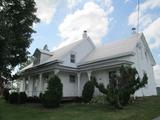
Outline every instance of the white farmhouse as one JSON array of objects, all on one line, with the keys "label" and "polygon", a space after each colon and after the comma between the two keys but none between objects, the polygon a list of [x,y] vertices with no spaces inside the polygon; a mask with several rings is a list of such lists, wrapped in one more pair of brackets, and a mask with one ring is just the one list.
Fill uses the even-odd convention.
[{"label": "white farmhouse", "polygon": [[[122,65],[130,65],[136,68],[138,72],[141,77],[143,76],[144,72],[146,72],[148,76],[148,83],[146,87],[139,90],[134,94],[137,96],[147,96],[156,95],[156,87],[155,80],[153,72],[153,66],[155,65],[155,61],[150,50],[143,34],[144,33],[134,33],[131,37],[124,40],[118,41],[97,47],[96,48],[91,39],[87,36],[87,32],[84,31],[82,39],[64,47],[58,49],[51,52],[39,49],[36,49],[33,55],[35,57],[34,62],[22,70],[21,69],[22,79],[21,77],[20,91],[25,91],[28,96],[38,96],[40,92],[44,92],[46,90],[47,86],[48,79],[51,74],[55,74],[59,76],[63,85],[63,97],[80,97],[82,94],[83,86],[90,78],[92,76],[96,77],[97,81],[104,84],[106,87],[110,80],[110,75],[114,73]],[[95,95],[100,94],[100,93],[96,88]]]}]

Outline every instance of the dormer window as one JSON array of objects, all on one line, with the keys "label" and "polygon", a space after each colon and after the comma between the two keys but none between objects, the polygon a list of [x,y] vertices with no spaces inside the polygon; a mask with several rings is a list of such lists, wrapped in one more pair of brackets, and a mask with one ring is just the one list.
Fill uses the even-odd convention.
[{"label": "dormer window", "polygon": [[75,54],[71,54],[70,57],[70,61],[71,63],[75,63]]},{"label": "dormer window", "polygon": [[33,61],[34,65],[36,65],[40,63],[40,54],[36,54],[34,58],[34,63]]}]

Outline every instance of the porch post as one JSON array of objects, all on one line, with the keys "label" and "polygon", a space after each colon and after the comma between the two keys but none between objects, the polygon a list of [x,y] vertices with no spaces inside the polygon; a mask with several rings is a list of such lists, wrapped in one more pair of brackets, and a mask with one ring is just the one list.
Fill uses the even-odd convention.
[{"label": "porch post", "polygon": [[78,97],[80,97],[80,74],[82,73],[78,72],[77,74],[78,82],[77,80],[78,88]]},{"label": "porch post", "polygon": [[32,81],[31,76],[28,76],[29,86],[29,96],[32,96],[33,94],[33,79]]},{"label": "porch post", "polygon": [[93,71],[87,71],[88,79],[90,82],[91,78],[91,72]]},{"label": "porch post", "polygon": [[59,69],[55,69],[54,72],[54,74],[58,76],[58,73],[61,71]]},{"label": "porch post", "polygon": [[42,78],[42,73],[40,73],[39,76],[39,94],[43,91]]},{"label": "porch post", "polygon": [[24,92],[25,90],[25,76],[21,82],[21,87],[20,90],[21,88],[20,92]]}]

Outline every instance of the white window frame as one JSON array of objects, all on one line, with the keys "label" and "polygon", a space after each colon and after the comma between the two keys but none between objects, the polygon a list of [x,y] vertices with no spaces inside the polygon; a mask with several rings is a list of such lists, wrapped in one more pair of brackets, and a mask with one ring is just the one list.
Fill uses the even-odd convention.
[{"label": "white window frame", "polygon": [[75,63],[76,61],[76,55],[72,53],[70,55],[70,61],[71,63]]}]

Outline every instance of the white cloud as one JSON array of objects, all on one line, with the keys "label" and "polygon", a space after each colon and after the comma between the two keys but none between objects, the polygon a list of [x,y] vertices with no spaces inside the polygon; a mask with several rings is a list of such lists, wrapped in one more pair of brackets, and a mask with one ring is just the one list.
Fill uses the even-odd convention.
[{"label": "white cloud", "polygon": [[112,14],[112,12],[114,9],[114,8],[112,4],[112,0],[101,0],[101,4],[104,4],[104,8],[106,8],[105,11],[106,9],[106,13],[108,16],[111,12]]},{"label": "white cloud", "polygon": [[47,24],[49,24],[52,20],[56,11],[57,3],[58,5],[58,0],[35,0],[38,10],[37,8],[37,15],[40,19],[42,23],[43,22]]},{"label": "white cloud", "polygon": [[67,0],[68,6],[68,8],[72,9],[74,7],[83,0]]},{"label": "white cloud", "polygon": [[[145,0],[144,2],[139,5],[140,10],[139,13],[139,28],[140,26],[139,30],[144,32],[147,38],[147,40],[151,40],[149,39],[154,38],[155,40],[155,42],[154,43],[150,43],[150,47],[153,48],[155,48],[160,47],[160,33],[158,29],[159,29],[160,25],[160,20],[159,15],[154,15],[154,18],[153,15],[149,10],[154,10],[152,9],[159,8],[160,6],[160,0]],[[128,19],[129,26],[130,25],[134,27],[137,27],[138,19],[137,21],[138,17],[138,11],[137,13],[138,6],[136,6],[136,8],[130,15]]]},{"label": "white cloud", "polygon": [[[106,11],[105,11],[99,6],[96,3],[92,2],[88,2],[84,5],[83,9],[79,10],[76,11],[72,14],[67,15],[64,20],[60,25],[59,27],[60,35],[63,39],[64,40],[60,45],[59,47],[61,47],[65,45],[73,42],[82,38],[81,36],[83,31],[86,30],[88,31],[88,34],[91,38],[95,44],[99,44],[101,39],[108,33],[110,19],[109,18],[109,13],[111,13],[111,8],[113,6],[108,7],[108,9],[110,12]],[[113,11],[113,8],[112,9]]]},{"label": "white cloud", "polygon": [[[151,15],[149,14],[142,14],[140,11],[139,16],[140,20],[139,18],[139,24],[141,28],[139,29],[142,29],[146,27],[152,22]],[[134,11],[129,17],[129,25],[134,26],[132,27],[137,27],[138,22],[138,18],[137,15],[138,17],[138,12],[136,11]]]},{"label": "white cloud", "polygon": [[157,86],[160,86],[160,65],[156,65],[154,68],[154,72]]},{"label": "white cloud", "polygon": [[147,40],[149,40],[154,37],[155,41],[152,43],[150,43],[150,47],[152,48],[156,48],[160,47],[160,29],[159,31],[160,27],[160,17],[158,18],[149,25],[144,31],[145,36],[149,39]]},{"label": "white cloud", "polygon": [[[140,25],[142,24],[144,28],[145,27],[149,24],[151,23],[151,16],[150,18],[151,14],[147,13],[147,11],[155,8],[160,7],[160,0],[145,0],[144,2],[139,5],[140,10],[139,11]],[[137,5],[136,8],[130,15],[128,21],[129,21],[129,25],[131,25],[135,27],[137,24],[137,22],[136,22],[138,18],[138,9],[137,11],[138,7]],[[143,25],[144,23],[142,22],[146,21],[148,22],[144,25]]]},{"label": "white cloud", "polygon": [[160,0],[145,0],[145,2],[141,4],[140,3],[140,7],[141,11],[146,12],[146,10],[151,9],[153,9],[157,7],[160,7]]}]

